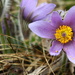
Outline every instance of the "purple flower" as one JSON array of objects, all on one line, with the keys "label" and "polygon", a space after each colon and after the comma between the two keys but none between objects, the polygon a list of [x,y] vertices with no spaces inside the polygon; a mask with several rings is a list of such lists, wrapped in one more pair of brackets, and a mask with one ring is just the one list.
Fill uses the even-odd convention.
[{"label": "purple flower", "polygon": [[10,14],[8,13],[6,13],[4,18],[5,19],[1,21],[1,25],[3,33],[6,34],[8,33],[8,28],[10,32],[10,35],[14,37],[15,36],[15,32],[13,31],[14,29],[14,25],[10,17]]},{"label": "purple flower", "polygon": [[50,52],[50,54],[55,56],[60,54],[61,50],[64,50],[68,58],[71,62],[75,63],[75,6],[71,7],[73,8],[70,8],[65,17],[63,21],[62,19],[58,13],[59,12],[54,11],[52,14],[51,19],[51,23],[49,22],[43,21],[39,21],[29,24],[29,27],[34,33],[43,38],[46,38],[53,39],[52,45],[49,52]]},{"label": "purple flower", "polygon": [[21,5],[20,4],[22,15],[23,17],[26,21],[31,22],[43,19],[44,18],[54,9],[56,5],[51,3],[50,4],[46,3],[42,3],[41,5],[37,6],[38,2],[38,0],[22,0]]}]

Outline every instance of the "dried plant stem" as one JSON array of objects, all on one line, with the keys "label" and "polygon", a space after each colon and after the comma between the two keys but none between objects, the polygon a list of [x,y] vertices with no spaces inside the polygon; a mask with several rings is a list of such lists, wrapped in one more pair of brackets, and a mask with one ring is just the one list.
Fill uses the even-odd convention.
[{"label": "dried plant stem", "polygon": [[22,41],[24,41],[24,37],[22,31],[21,22],[19,18],[20,18],[20,12],[18,15],[18,21],[19,33]]},{"label": "dried plant stem", "polygon": [[66,54],[64,54],[63,62],[62,65],[64,65],[62,68],[64,72],[66,70],[66,66],[65,66],[67,59]]},{"label": "dried plant stem", "polygon": [[19,40],[15,38],[4,34],[0,34],[1,35],[5,37],[7,37],[17,41],[19,41],[19,42],[24,44],[24,42]]},{"label": "dried plant stem", "polygon": [[62,73],[66,71],[66,70],[67,58],[65,53],[63,51],[62,54],[62,64],[60,72],[60,74],[64,74]]},{"label": "dried plant stem", "polygon": [[28,74],[25,68],[24,64],[24,60],[22,60],[22,65],[24,72],[23,74],[26,75]]},{"label": "dried plant stem", "polygon": [[48,62],[47,58],[46,60],[45,50],[43,48],[43,53],[45,60],[47,63],[47,64],[52,72],[54,74],[52,75],[56,75],[55,74],[52,69],[49,63]]}]

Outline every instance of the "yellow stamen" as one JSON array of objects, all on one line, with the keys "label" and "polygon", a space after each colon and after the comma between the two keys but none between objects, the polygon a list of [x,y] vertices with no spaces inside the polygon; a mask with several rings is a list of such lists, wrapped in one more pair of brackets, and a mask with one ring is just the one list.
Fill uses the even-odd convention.
[{"label": "yellow stamen", "polygon": [[56,28],[56,33],[54,34],[56,39],[57,40],[64,44],[65,43],[66,43],[72,40],[73,36],[73,32],[71,27],[64,25],[60,26],[57,30]]}]

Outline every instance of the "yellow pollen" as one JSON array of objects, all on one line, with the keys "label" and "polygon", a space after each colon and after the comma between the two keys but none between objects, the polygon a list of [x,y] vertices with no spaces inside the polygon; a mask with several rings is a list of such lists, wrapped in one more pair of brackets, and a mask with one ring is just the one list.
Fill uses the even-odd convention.
[{"label": "yellow pollen", "polygon": [[58,53],[58,51],[54,51],[57,53]]},{"label": "yellow pollen", "polygon": [[73,32],[71,27],[64,25],[60,26],[57,30],[56,28],[56,33],[54,34],[56,39],[57,40],[62,43],[63,43],[63,44],[68,42],[72,40],[73,36]]}]

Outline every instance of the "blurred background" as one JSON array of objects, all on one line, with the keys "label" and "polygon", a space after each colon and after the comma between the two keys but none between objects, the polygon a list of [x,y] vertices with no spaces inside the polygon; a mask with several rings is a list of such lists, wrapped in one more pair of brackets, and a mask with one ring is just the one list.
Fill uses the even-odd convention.
[{"label": "blurred background", "polygon": [[54,3],[57,4],[57,8],[60,9],[68,10],[71,6],[75,5],[75,0],[39,0],[39,3],[46,2],[50,3]]}]

